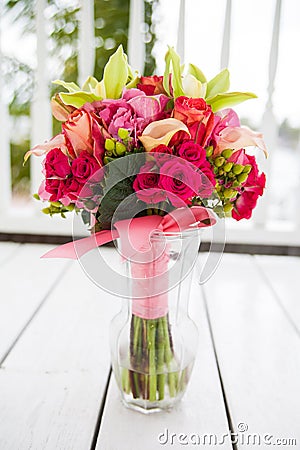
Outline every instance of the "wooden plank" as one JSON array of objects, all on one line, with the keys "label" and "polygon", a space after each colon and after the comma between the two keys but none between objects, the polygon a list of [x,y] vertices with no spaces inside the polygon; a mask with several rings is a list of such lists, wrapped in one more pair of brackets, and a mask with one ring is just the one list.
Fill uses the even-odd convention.
[{"label": "wooden plank", "polygon": [[[216,274],[204,287],[220,369],[234,430],[238,431],[240,422],[248,425],[248,431],[244,436],[255,433],[259,434],[262,440],[265,434],[273,435],[271,446],[276,438],[296,438],[299,446],[300,438],[300,406],[299,402],[300,382],[300,343],[299,336],[282,310],[254,262],[254,258],[249,256],[225,254]],[[250,448],[248,444],[239,442],[238,448]],[[254,449],[263,447],[256,444],[250,447]],[[285,285],[288,293],[290,285]]]},{"label": "wooden plank", "polygon": [[[88,450],[91,445],[101,403],[107,382],[110,366],[108,326],[112,316],[119,308],[119,301],[100,290],[86,277],[79,264],[75,262],[53,289],[47,300],[9,355],[0,373],[0,396],[1,400],[0,417],[0,448],[24,450],[50,450],[57,449]],[[54,261],[45,260],[46,268]],[[104,249],[110,252],[113,249]]]},{"label": "wooden plank", "polygon": [[9,259],[16,255],[17,249],[21,248],[20,247],[20,244],[13,243],[9,242],[0,242],[0,266],[5,263],[9,261]]},{"label": "wooden plank", "polygon": [[[51,246],[41,245],[21,245],[15,257],[9,259],[5,265],[1,268],[0,277],[1,292],[0,299],[0,362],[4,357],[30,319],[54,285],[68,263],[63,260],[46,262],[40,259],[41,255],[51,248]],[[8,245],[7,250],[11,248]]]},{"label": "wooden plank", "polygon": [[[192,433],[202,435],[206,433],[221,436],[229,432],[213,349],[199,286],[194,278],[191,296],[191,316],[197,323],[199,330],[199,348],[191,380],[184,398],[180,404],[171,412],[160,413],[149,415],[144,415],[125,408],[121,403],[118,390],[113,376],[109,388],[98,440],[96,450],[133,450],[137,449],[150,450],[165,448],[180,449],[184,447],[178,440],[178,435],[183,432],[189,440]],[[165,433],[166,428],[171,433],[177,433],[172,445],[170,437],[165,445],[160,444],[158,440],[159,433]],[[233,449],[227,440],[221,449]],[[213,448],[208,446],[201,446],[201,448]],[[163,441],[167,438],[163,437]]]},{"label": "wooden plank", "polygon": [[299,290],[300,262],[300,257],[272,256],[256,256],[255,259],[258,263],[279,301],[295,326],[300,331],[300,313]]}]

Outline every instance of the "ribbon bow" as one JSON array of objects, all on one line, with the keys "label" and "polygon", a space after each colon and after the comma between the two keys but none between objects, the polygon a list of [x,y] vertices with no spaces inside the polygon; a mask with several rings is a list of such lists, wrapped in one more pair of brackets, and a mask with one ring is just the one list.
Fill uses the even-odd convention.
[{"label": "ribbon bow", "polygon": [[126,237],[126,242],[130,242],[131,248],[131,252],[127,249],[126,253],[137,252],[141,251],[145,252],[149,249],[150,241],[149,237],[156,231],[165,233],[180,232],[208,226],[215,224],[216,220],[212,212],[203,207],[198,206],[194,206],[190,208],[186,207],[176,209],[163,217],[156,215],[146,216],[118,221],[114,225],[115,229],[111,230],[104,230],[94,234],[89,237],[70,242],[55,248],[46,253],[42,258],[61,258],[78,259],[88,252],[95,248],[105,244],[119,237]]}]

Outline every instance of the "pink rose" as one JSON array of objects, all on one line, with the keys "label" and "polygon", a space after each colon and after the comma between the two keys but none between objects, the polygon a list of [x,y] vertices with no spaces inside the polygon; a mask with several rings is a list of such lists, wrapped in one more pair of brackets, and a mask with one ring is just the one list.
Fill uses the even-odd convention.
[{"label": "pink rose", "polygon": [[236,164],[245,165],[251,165],[252,167],[247,179],[242,187],[248,191],[252,191],[256,193],[260,196],[262,196],[265,185],[266,178],[264,173],[259,174],[258,168],[255,157],[250,155],[246,154],[244,149],[235,152],[234,154],[227,160]]},{"label": "pink rose", "polygon": [[62,199],[64,196],[64,180],[49,178],[51,179],[46,179],[45,184],[45,191],[50,194],[49,200],[55,202],[53,201],[58,201]]},{"label": "pink rose", "polygon": [[171,156],[173,152],[171,148],[163,144],[161,144],[154,148],[153,148],[149,154],[153,157],[157,165],[160,166],[165,162],[170,159],[170,154]]},{"label": "pink rose", "polygon": [[210,144],[216,147],[220,139],[220,135],[223,130],[228,127],[238,127],[240,126],[240,122],[238,116],[235,112],[235,111],[229,108],[228,108],[217,112],[214,116],[214,126],[211,135],[211,140]]},{"label": "pink rose", "polygon": [[255,207],[256,206],[259,195],[254,192],[248,191],[250,192],[244,191],[237,199],[234,204],[234,207],[232,211],[232,217],[236,220],[238,221],[244,218],[245,219],[250,219],[252,214],[252,212]]},{"label": "pink rose", "polygon": [[234,203],[234,207],[232,211],[232,217],[237,220],[245,219],[249,219],[252,215],[252,211],[255,207],[259,196],[262,196],[265,188],[266,178],[264,173],[259,174],[258,168],[255,157],[250,155],[246,154],[244,149],[235,152],[229,159],[230,162],[234,162],[235,164],[248,165],[252,167],[247,179],[243,184],[241,188],[238,196]]},{"label": "pink rose", "polygon": [[85,183],[90,177],[98,171],[101,167],[95,157],[91,156],[87,151],[80,152],[80,156],[72,161],[72,173],[75,178],[81,183]]},{"label": "pink rose", "polygon": [[88,113],[83,110],[78,109],[71,114],[66,122],[62,124],[62,128],[69,154],[75,159],[83,150],[87,150],[91,155],[93,152],[92,125],[92,116]]},{"label": "pink rose", "polygon": [[158,187],[159,179],[159,173],[155,170],[155,166],[156,166],[154,161],[147,161],[141,168],[139,173],[136,177],[133,183],[133,187],[137,194],[136,194],[138,198],[146,203],[151,204],[155,204],[160,202],[166,200],[166,194]]},{"label": "pink rose", "polygon": [[206,161],[206,152],[203,147],[198,144],[197,144],[190,140],[188,140],[178,147],[177,152],[178,156],[190,162],[196,166],[199,167]]},{"label": "pink rose", "polygon": [[174,117],[187,125],[193,140],[200,145],[205,146],[210,138],[214,123],[214,115],[210,107],[203,98],[192,98],[181,96],[176,98],[174,106]]},{"label": "pink rose", "polygon": [[173,158],[162,165],[160,173],[159,187],[167,192],[168,198],[175,207],[181,207],[183,202],[190,203],[190,199],[197,194],[201,186],[201,176],[196,168],[184,160],[177,158]]},{"label": "pink rose", "polygon": [[73,177],[70,177],[66,179],[64,185],[64,194],[71,200],[75,200],[77,199],[82,188],[82,184],[77,179]]},{"label": "pink rose", "polygon": [[44,164],[44,167],[46,178],[59,178],[63,179],[67,177],[71,172],[71,168],[68,157],[58,148],[54,148],[47,153]]}]

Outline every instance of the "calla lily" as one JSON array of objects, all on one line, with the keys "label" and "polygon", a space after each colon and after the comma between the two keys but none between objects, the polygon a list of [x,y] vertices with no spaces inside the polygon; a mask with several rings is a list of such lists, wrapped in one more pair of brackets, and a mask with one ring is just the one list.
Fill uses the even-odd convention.
[{"label": "calla lily", "polygon": [[177,119],[171,118],[151,122],[144,130],[143,134],[139,138],[145,148],[146,152],[150,152],[154,148],[161,144],[168,145],[172,138],[177,132],[181,131],[185,132],[190,136],[189,130],[185,124]]},{"label": "calla lily", "polygon": [[51,98],[51,108],[53,116],[58,120],[62,122],[66,121],[71,113],[76,109],[72,106],[69,106],[65,104],[64,103],[60,98],[60,94],[57,94]]},{"label": "calla lily", "polygon": [[206,93],[206,83],[201,83],[198,79],[197,81],[196,77],[191,74],[186,74],[183,80],[183,89],[186,96],[196,98],[204,98]]},{"label": "calla lily", "polygon": [[264,142],[262,133],[254,132],[250,128],[246,127],[232,127],[228,127],[223,129],[219,134],[220,138],[218,144],[214,153],[217,155],[221,153],[225,149],[229,148],[234,150],[238,150],[248,146],[255,146],[261,149],[264,153],[267,158],[268,155],[266,147]]},{"label": "calla lily", "polygon": [[48,141],[47,140],[44,144],[38,145],[34,147],[24,155],[24,164],[32,154],[36,156],[41,156],[47,153],[54,148],[59,148],[64,154],[68,154],[67,148],[64,135],[62,133],[57,135]]}]

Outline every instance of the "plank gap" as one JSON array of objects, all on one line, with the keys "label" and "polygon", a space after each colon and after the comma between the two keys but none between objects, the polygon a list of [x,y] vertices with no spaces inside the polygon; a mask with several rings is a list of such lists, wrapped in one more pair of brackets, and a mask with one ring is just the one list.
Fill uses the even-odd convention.
[{"label": "plank gap", "polygon": [[112,368],[110,365],[110,370],[109,370],[107,382],[104,390],[102,399],[96,423],[92,441],[91,445],[90,450],[96,450],[97,442],[98,440],[101,423],[104,409],[108,392],[110,382],[112,374]]},{"label": "plank gap", "polygon": [[49,289],[46,293],[44,297],[39,304],[27,321],[10,345],[0,360],[0,368],[2,368],[5,361],[19,340],[29,325],[41,309],[52,292],[57,283],[59,283],[67,271],[71,266],[71,262],[68,262],[65,267],[59,275],[52,284]]},{"label": "plank gap", "polygon": [[[228,403],[225,391],[225,389],[221,372],[218,358],[216,348],[212,327],[209,313],[208,308],[206,294],[202,284],[201,289],[204,301],[204,304],[207,321],[213,349],[217,370],[223,399],[225,408],[226,416],[229,430],[231,437],[235,433],[232,420]],[[238,450],[237,444],[231,441],[232,449],[234,450]]]},{"label": "plank gap", "polygon": [[270,281],[263,267],[255,257],[253,254],[252,258],[254,261],[254,265],[256,269],[272,293],[276,301],[283,313],[286,318],[296,333],[299,338],[300,338],[300,331],[297,325],[294,321],[286,308],[282,302],[280,297]]}]

